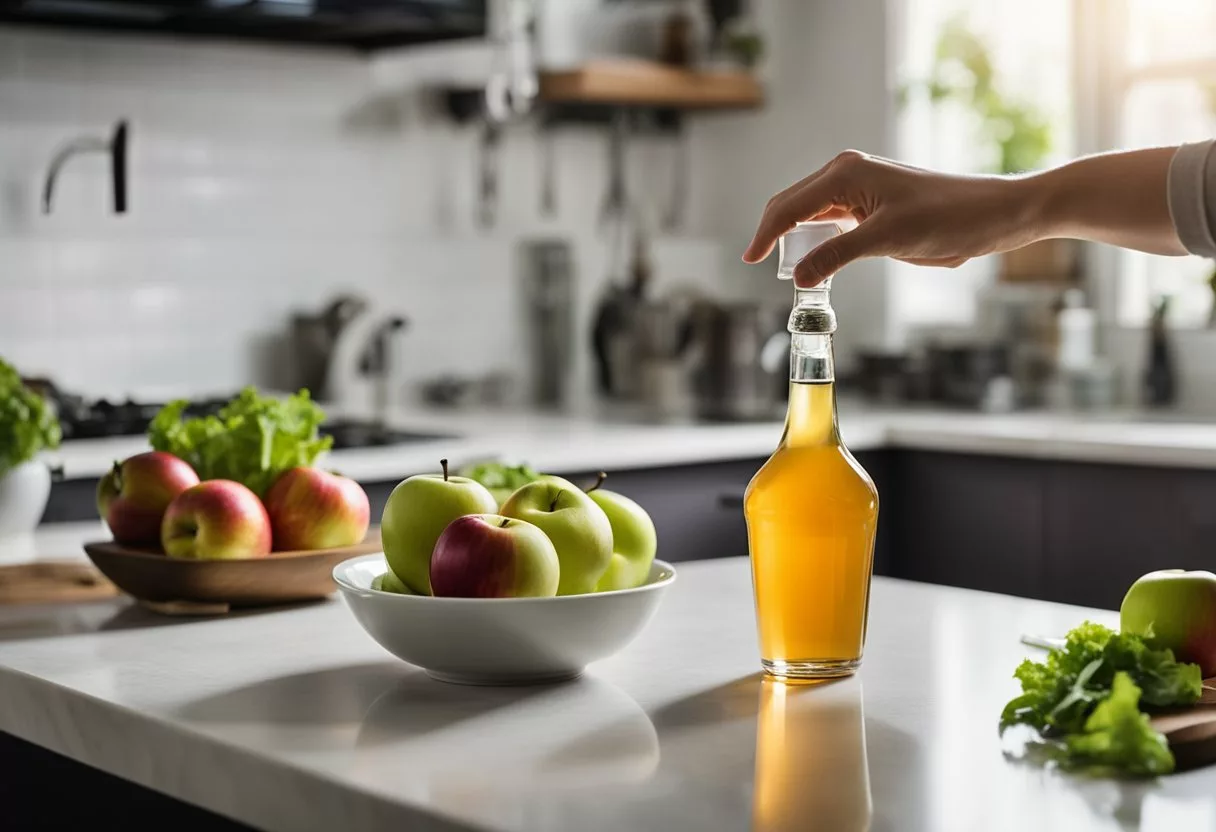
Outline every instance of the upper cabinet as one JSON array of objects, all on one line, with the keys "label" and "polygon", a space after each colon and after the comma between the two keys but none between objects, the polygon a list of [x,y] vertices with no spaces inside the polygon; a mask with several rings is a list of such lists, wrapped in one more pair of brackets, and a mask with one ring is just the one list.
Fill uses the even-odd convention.
[{"label": "upper cabinet", "polygon": [[487,32],[487,0],[75,0],[0,0],[0,22],[42,24],[75,28],[248,39],[372,49],[481,36]]}]

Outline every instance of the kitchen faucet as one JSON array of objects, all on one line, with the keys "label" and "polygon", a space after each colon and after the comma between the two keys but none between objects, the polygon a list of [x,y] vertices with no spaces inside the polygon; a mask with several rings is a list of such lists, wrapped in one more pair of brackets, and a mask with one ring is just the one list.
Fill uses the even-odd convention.
[{"label": "kitchen faucet", "polygon": [[42,214],[50,214],[52,210],[55,183],[62,168],[73,156],[84,153],[102,152],[110,154],[113,207],[115,214],[124,214],[127,210],[127,183],[129,126],[127,120],[120,120],[115,126],[109,139],[92,136],[79,137],[70,141],[59,149],[52,158],[44,183],[42,199]]}]

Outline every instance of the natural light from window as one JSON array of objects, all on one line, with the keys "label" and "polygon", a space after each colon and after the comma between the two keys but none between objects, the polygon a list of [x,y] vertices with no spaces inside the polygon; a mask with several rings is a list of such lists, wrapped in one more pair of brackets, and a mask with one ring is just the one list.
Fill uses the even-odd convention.
[{"label": "natural light from window", "polygon": [[[1127,0],[1126,37],[1123,52],[1122,82],[1115,86],[1121,93],[1118,124],[1119,135],[1112,138],[1111,145],[1133,147],[1183,143],[1216,137],[1216,3],[1211,0],[1172,0],[1167,5],[1153,0]],[[1170,324],[1176,327],[1206,327],[1212,314],[1213,289],[1208,285],[1214,269],[1209,261],[1197,257],[1163,258],[1130,253],[1122,255],[1119,262],[1118,321],[1127,326],[1144,326],[1155,297],[1170,296]]]}]

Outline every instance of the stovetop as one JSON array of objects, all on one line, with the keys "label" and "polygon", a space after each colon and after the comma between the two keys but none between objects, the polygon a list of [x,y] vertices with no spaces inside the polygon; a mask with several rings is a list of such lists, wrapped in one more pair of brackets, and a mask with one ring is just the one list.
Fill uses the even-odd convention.
[{"label": "stovetop", "polygon": [[[143,435],[163,404],[126,399],[119,401],[104,399],[90,399],[54,391],[46,392],[58,409],[64,440]],[[449,439],[449,435],[393,429],[369,420],[336,419],[325,422],[320,429],[321,434],[334,437],[333,449],[369,448]],[[232,397],[217,397],[193,401],[186,409],[186,416],[193,417],[216,414]]]},{"label": "stovetop", "polygon": [[[151,421],[165,403],[145,402],[128,399],[120,401],[112,401],[108,399],[85,399],[81,397],[60,395],[56,400],[64,439],[81,439],[140,435],[146,432]],[[216,398],[193,402],[186,410],[186,415],[193,417],[216,414],[228,400]]]}]

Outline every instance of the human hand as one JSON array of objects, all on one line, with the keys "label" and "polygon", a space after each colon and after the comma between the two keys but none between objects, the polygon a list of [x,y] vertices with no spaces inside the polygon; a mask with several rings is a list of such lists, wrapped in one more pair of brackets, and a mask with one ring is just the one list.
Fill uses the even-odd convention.
[{"label": "human hand", "polygon": [[1007,177],[954,175],[935,172],[854,151],[845,151],[819,170],[774,196],[767,204],[754,237],[742,259],[755,264],[766,258],[779,238],[801,221],[853,219],[857,226],[823,243],[797,263],[794,278],[798,287],[812,287],[855,260],[883,255],[918,265],[956,267],[973,257],[1018,248],[1041,238],[1041,207],[1031,180]]}]

